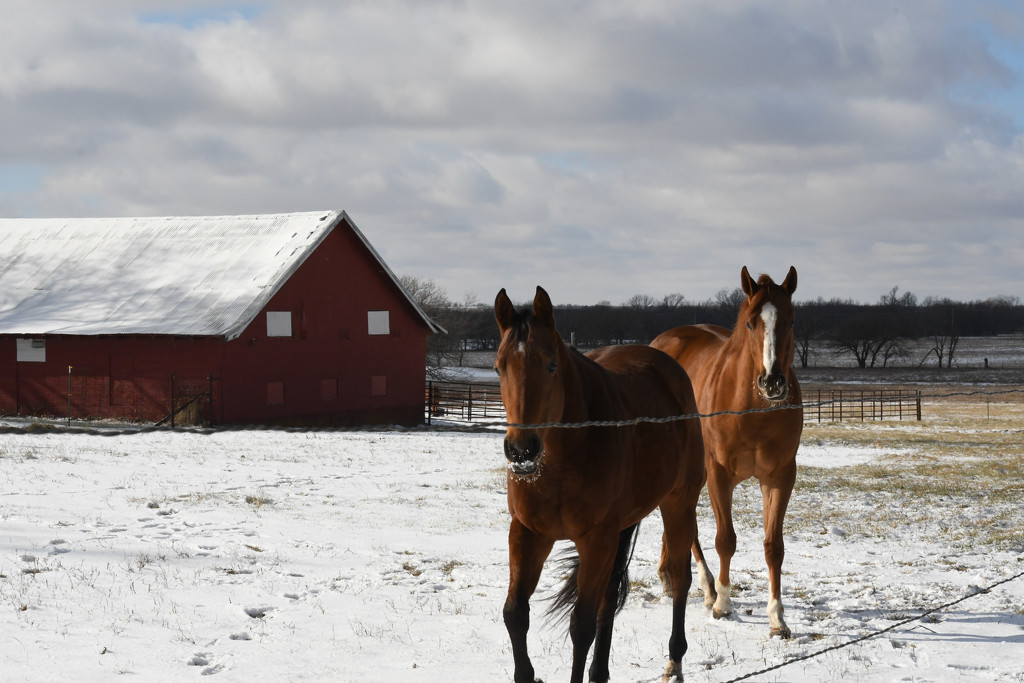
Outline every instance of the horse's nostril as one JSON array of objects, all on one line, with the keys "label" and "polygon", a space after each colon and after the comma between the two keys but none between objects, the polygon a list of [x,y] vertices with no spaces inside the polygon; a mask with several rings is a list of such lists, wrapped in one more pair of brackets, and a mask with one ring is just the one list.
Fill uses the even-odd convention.
[{"label": "horse's nostril", "polygon": [[757,380],[757,384],[762,393],[768,398],[775,400],[780,400],[788,394],[788,382],[785,375],[777,373],[766,375],[760,375]]},{"label": "horse's nostril", "polygon": [[526,461],[535,459],[542,449],[540,438],[536,435],[532,435],[523,443],[519,443],[507,438],[504,441],[504,449],[506,457],[509,461],[518,462]]}]

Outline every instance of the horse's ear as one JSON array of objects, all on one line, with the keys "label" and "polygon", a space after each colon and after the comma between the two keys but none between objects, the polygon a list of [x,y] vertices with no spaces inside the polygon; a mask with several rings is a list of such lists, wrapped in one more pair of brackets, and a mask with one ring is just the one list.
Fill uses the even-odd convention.
[{"label": "horse's ear", "polygon": [[754,279],[750,275],[746,266],[743,266],[741,272],[741,282],[742,288],[748,298],[752,297],[759,291],[760,287]]},{"label": "horse's ear", "polygon": [[781,286],[789,293],[790,297],[795,291],[797,287],[797,272],[794,266],[791,266],[785,279]]},{"label": "horse's ear", "polygon": [[538,286],[534,301],[534,315],[537,320],[554,328],[554,322],[553,307],[549,295],[542,287]]},{"label": "horse's ear", "polygon": [[507,295],[506,291],[503,287],[498,294],[495,301],[495,317],[501,333],[513,325],[515,320],[516,312],[513,304]]}]

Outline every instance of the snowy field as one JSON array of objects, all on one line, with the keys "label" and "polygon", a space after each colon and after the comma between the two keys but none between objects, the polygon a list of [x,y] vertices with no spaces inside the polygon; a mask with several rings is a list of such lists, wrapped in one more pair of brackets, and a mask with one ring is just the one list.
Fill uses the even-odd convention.
[{"label": "snowy field", "polygon": [[[4,681],[185,681],[207,676],[224,681],[510,681],[513,658],[500,614],[507,583],[506,510],[500,434],[251,431],[151,433],[103,436],[47,430],[0,434],[0,678]],[[789,514],[783,600],[793,640],[767,639],[766,576],[761,547],[759,491],[746,484],[737,491],[739,552],[733,564],[735,617],[714,622],[694,592],[688,605],[686,681],[725,681],[912,620],[883,635],[751,678],[760,681],[1024,681],[1024,578],[1016,579],[925,618],[912,617],[1024,571],[1021,453],[948,445],[1020,438],[1020,423],[967,432],[961,425],[885,423],[805,431],[800,479]],[[670,609],[655,576],[662,527],[656,514],[643,523],[632,567],[634,589],[616,625],[612,657],[613,681],[658,681],[667,647]],[[530,642],[538,675],[550,682],[567,680],[571,649],[563,626],[535,617]],[[700,537],[712,548],[715,523],[703,501]],[[933,469],[952,483],[938,492],[916,480]],[[994,462],[1015,479],[999,484],[999,474],[971,475]],[[538,595],[548,595],[559,578],[553,569],[546,573]]]}]

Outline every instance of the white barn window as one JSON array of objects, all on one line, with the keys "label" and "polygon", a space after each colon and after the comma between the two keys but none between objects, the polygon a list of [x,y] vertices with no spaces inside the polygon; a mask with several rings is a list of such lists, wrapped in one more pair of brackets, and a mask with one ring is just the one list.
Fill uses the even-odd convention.
[{"label": "white barn window", "polygon": [[390,335],[390,318],[389,311],[384,310],[382,311],[368,311],[368,335]]},{"label": "white barn window", "polygon": [[267,337],[292,337],[292,316],[290,311],[267,311]]},{"label": "white barn window", "polygon": [[16,340],[17,358],[17,362],[46,362],[46,343],[45,339],[37,339],[19,338]]}]

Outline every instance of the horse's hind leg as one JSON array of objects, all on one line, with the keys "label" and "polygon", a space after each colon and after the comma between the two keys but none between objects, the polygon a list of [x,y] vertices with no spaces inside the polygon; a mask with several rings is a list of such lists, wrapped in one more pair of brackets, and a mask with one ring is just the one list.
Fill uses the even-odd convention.
[{"label": "horse's hind leg", "polygon": [[709,568],[705,558],[697,535],[695,535],[692,547],[692,553],[696,564],[698,585],[704,597],[704,604],[706,608],[711,609],[717,598],[714,577]]},{"label": "horse's hind leg", "polygon": [[[695,534],[692,546],[692,553],[696,564],[698,585],[704,597],[705,608],[711,609],[717,597],[714,577],[708,566],[697,535]],[[663,542],[658,571],[662,586],[665,594],[671,596],[673,592],[671,576],[667,569],[668,563],[667,536],[663,534]]]},{"label": "horse's hind leg", "polygon": [[662,678],[663,683],[676,679],[682,680],[681,660],[688,648],[685,633],[685,613],[688,595],[692,582],[690,552],[696,541],[697,530],[696,511],[696,498],[699,493],[699,487],[696,494],[689,492],[672,497],[664,502],[661,507],[665,527],[661,569],[667,577],[673,599],[672,628],[669,643],[669,660]]},{"label": "horse's hind leg", "polygon": [[796,468],[794,463],[783,471],[781,475],[770,481],[761,481],[765,537],[764,544],[765,557],[769,573],[770,595],[767,609],[770,625],[770,637],[778,636],[784,639],[791,637],[791,632],[783,617],[784,610],[781,600],[781,580],[782,568],[785,552],[784,548],[783,525],[784,518],[795,480]]},{"label": "horse's hind leg", "polygon": [[510,578],[508,595],[503,610],[503,616],[511,641],[515,666],[514,679],[515,683],[535,683],[534,670],[527,651],[527,634],[530,622],[529,611],[529,600],[537,586],[544,563],[553,545],[553,541],[538,536],[521,524],[517,519],[513,518],[509,533],[509,554]]},{"label": "horse's hind leg", "polygon": [[[573,663],[570,683],[582,683],[588,654],[597,634],[599,608],[605,617],[605,610],[601,608],[610,589],[616,555],[616,548],[619,537],[617,532],[607,533],[593,529],[585,538],[576,542],[580,562],[577,579],[578,597],[570,618],[569,632],[573,645]],[[608,680],[608,655],[607,647],[600,661],[596,650],[592,671],[598,678],[591,677],[591,682],[604,683]],[[610,644],[612,621],[609,617],[605,626]],[[614,602],[607,610],[614,615]]]},{"label": "horse's hind leg", "polygon": [[612,634],[615,615],[624,602],[629,589],[628,565],[631,559],[633,545],[639,525],[639,523],[620,532],[619,543],[614,566],[597,618],[597,630],[591,667],[589,671],[590,681],[596,683],[603,683],[609,679],[609,662]]}]

